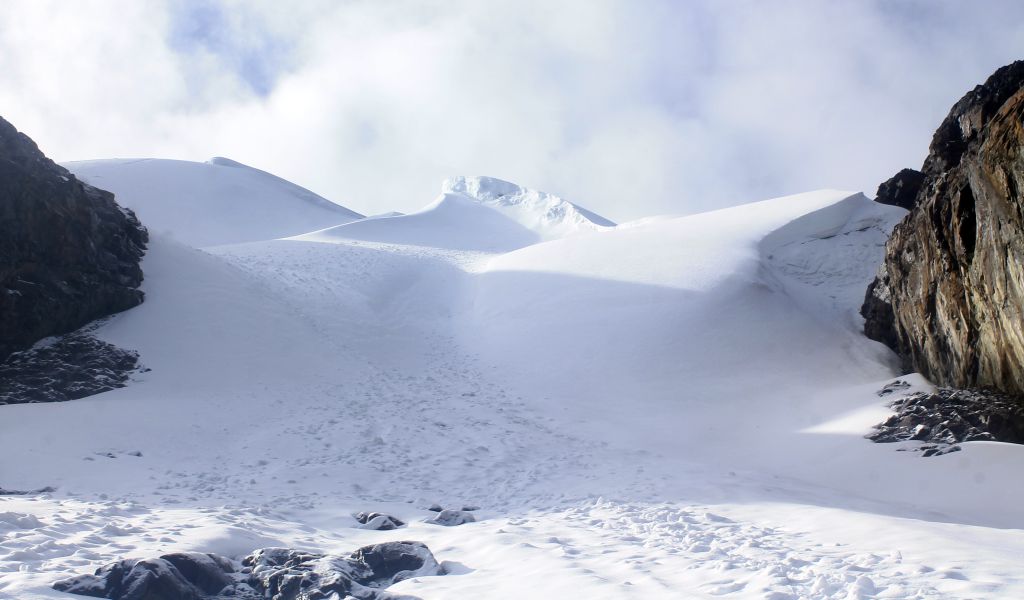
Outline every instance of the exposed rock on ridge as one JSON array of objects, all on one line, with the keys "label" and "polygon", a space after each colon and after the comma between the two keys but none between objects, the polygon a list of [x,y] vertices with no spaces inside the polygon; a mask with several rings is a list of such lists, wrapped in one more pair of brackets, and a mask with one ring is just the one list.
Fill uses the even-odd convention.
[{"label": "exposed rock on ridge", "polygon": [[[894,348],[905,360],[907,368],[919,371],[938,384],[956,387],[989,387],[1016,394],[1024,393],[1024,212],[1020,190],[1024,189],[1024,60],[1001,68],[956,103],[933,137],[909,214],[895,229],[887,245],[886,256],[878,277],[869,289],[862,312],[866,319],[865,334]],[[903,204],[917,177],[905,171],[879,188],[880,198]]]},{"label": "exposed rock on ridge", "polygon": [[46,337],[70,332],[95,319],[130,308],[142,302],[144,293],[137,289],[143,279],[139,263],[148,240],[147,233],[131,211],[119,207],[110,193],[85,184],[44,156],[30,139],[0,117],[0,360]]},{"label": "exposed rock on ridge", "polygon": [[924,180],[924,174],[913,169],[905,168],[879,186],[875,200],[879,203],[896,206],[909,210],[913,207],[915,200]]}]

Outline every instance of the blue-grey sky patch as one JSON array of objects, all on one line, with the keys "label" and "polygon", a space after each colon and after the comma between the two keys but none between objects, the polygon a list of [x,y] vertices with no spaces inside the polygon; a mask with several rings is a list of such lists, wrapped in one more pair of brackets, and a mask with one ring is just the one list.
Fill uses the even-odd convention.
[{"label": "blue-grey sky patch", "polygon": [[220,0],[176,0],[170,4],[171,21],[167,35],[169,48],[186,55],[204,52],[214,56],[246,83],[254,94],[264,97],[272,93],[277,77],[283,72],[289,45],[282,40],[277,39],[256,20],[247,20],[245,31],[240,31],[226,13],[227,9]]}]

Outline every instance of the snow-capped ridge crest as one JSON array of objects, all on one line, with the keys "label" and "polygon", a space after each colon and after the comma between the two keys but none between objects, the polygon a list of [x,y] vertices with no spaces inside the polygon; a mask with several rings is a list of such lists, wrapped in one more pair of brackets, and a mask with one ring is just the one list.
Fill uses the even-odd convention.
[{"label": "snow-capped ridge crest", "polygon": [[152,232],[171,235],[186,245],[203,247],[270,240],[299,234],[361,219],[362,215],[276,175],[218,155],[204,162],[147,158],[107,159],[69,162],[65,166],[81,180],[114,193],[120,203],[133,210]]},{"label": "snow-capped ridge crest", "polygon": [[457,176],[445,180],[441,189],[442,197],[454,195],[462,196],[499,211],[527,228],[536,232],[544,239],[553,239],[580,232],[601,230],[615,226],[615,223],[605,218],[553,194],[520,186],[514,183],[487,176]]},{"label": "snow-capped ridge crest", "polygon": [[220,156],[213,156],[204,163],[212,165],[230,167],[238,168],[242,167],[247,168],[254,168],[229,158]]}]

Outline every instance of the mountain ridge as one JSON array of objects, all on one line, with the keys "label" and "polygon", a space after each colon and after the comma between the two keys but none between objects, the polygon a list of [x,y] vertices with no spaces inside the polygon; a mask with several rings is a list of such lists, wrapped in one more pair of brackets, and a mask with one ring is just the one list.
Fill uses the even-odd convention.
[{"label": "mountain ridge", "polygon": [[129,207],[134,209],[153,231],[171,235],[194,248],[281,238],[360,219],[362,215],[277,176],[222,157],[216,157],[204,162],[167,159],[105,159],[65,163],[69,169],[85,181],[108,187]]}]

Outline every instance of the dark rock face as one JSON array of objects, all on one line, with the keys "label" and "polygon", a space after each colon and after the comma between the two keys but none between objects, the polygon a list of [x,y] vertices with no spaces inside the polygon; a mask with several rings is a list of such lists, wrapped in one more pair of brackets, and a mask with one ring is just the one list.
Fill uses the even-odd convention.
[{"label": "dark rock face", "polygon": [[51,402],[71,400],[85,397],[125,386],[133,373],[140,370],[137,353],[124,350],[95,338],[88,331],[80,330],[55,340],[51,343],[37,346],[31,349],[14,353],[0,363],[0,405],[20,403]]},{"label": "dark rock face", "polygon": [[870,339],[880,342],[900,353],[900,340],[895,327],[895,321],[889,285],[888,273],[883,262],[874,280],[870,283],[866,293],[865,300],[861,308],[861,315],[865,318],[864,333]]},{"label": "dark rock face", "polygon": [[[1014,397],[992,392],[940,388],[934,393],[914,393],[897,398],[891,405],[896,412],[866,437],[874,441],[884,443],[911,441],[925,442],[915,449],[922,451],[924,456],[938,455],[959,450],[958,443],[973,441],[998,441],[1024,444],[1024,402]],[[901,382],[895,382],[878,393],[883,396],[899,391]]]},{"label": "dark rock face", "polygon": [[70,332],[95,319],[128,309],[141,303],[144,295],[137,289],[143,279],[139,263],[148,240],[147,233],[130,210],[120,208],[110,193],[85,184],[44,156],[30,139],[0,117],[0,360],[46,337]]},{"label": "dark rock face", "polygon": [[281,548],[268,548],[255,551],[238,564],[222,556],[198,553],[179,553],[141,561],[123,560],[98,568],[94,575],[84,575],[56,582],[53,589],[79,595],[118,600],[258,600],[322,600],[353,597],[362,600],[384,600],[395,597],[382,589],[405,579],[421,576],[443,575],[444,571],[427,547],[420,542],[386,542],[361,548],[347,556],[322,555]]},{"label": "dark rock face", "polygon": [[[919,371],[938,384],[958,388],[981,387],[1016,394],[1024,394],[1024,202],[1020,194],[1024,186],[1024,60],[1002,68],[958,101],[936,132],[921,173],[923,177],[909,214],[893,231],[879,276],[869,289],[862,313],[866,319],[866,335],[891,346],[904,358],[907,368]],[[904,183],[887,186],[885,196],[903,202],[913,186],[913,176],[895,177]]]},{"label": "dark rock face", "polygon": [[913,169],[905,168],[888,180],[880,185],[876,193],[875,201],[884,204],[898,206],[909,210],[913,207],[915,200],[924,180],[924,174]]}]

